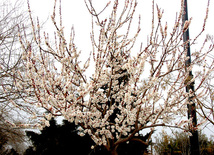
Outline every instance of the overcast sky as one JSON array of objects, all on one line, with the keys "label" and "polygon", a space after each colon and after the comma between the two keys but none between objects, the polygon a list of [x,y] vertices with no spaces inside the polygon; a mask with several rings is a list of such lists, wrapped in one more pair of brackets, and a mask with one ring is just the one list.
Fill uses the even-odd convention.
[{"label": "overcast sky", "polygon": [[[63,24],[67,33],[68,33],[73,25],[75,29],[75,42],[80,50],[87,54],[91,51],[90,33],[91,31],[91,17],[85,5],[84,0],[62,0],[62,4]],[[198,34],[202,28],[203,23],[206,11],[206,8],[208,0],[188,0],[188,8],[189,18],[192,17],[193,19],[190,28],[190,38],[193,38],[198,35]],[[53,29],[50,18],[53,10],[54,0],[29,0],[34,17],[39,17],[40,21],[45,21],[49,18],[45,25],[46,31],[50,33]],[[138,0],[138,5],[136,13],[136,19],[140,13],[141,17],[141,34],[139,37],[139,39],[147,38],[151,31],[151,18],[152,0]],[[174,25],[171,24],[175,21],[176,13],[180,8],[180,0],[156,0],[155,3],[159,5],[160,8],[164,9],[163,20],[167,21],[168,25],[168,29]],[[206,28],[204,34],[198,42],[199,46],[201,42],[205,38],[206,34],[214,35],[214,1],[211,0],[210,5],[210,10]],[[98,12],[104,7],[109,0],[93,0],[95,7]],[[102,14],[107,16],[105,17],[109,17],[108,12],[112,9],[110,7]],[[206,134],[214,134],[214,132],[210,132],[209,130],[206,130]],[[191,49],[193,50],[197,49],[197,45]],[[132,29],[135,29],[134,25]]]}]

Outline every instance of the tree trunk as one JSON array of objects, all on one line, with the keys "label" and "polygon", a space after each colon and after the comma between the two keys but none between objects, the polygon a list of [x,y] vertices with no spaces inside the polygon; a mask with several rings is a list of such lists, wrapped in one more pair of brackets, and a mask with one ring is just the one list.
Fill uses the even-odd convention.
[{"label": "tree trunk", "polygon": [[118,155],[115,147],[112,151],[111,149],[111,155]]}]

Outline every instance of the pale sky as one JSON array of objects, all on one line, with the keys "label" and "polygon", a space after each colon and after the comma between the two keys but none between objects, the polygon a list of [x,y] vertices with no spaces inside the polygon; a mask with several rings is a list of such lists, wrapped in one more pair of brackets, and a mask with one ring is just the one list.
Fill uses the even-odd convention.
[{"label": "pale sky", "polygon": [[[63,24],[65,28],[65,32],[70,33],[71,26],[74,26],[75,32],[75,42],[79,50],[83,50],[84,55],[89,53],[92,49],[91,48],[90,34],[91,30],[91,17],[85,5],[84,0],[62,0],[62,4]],[[193,38],[198,35],[202,27],[206,11],[206,8],[208,0],[188,0],[188,10],[189,18],[192,17],[193,19],[190,28],[190,38]],[[51,24],[50,16],[52,15],[54,0],[29,0],[34,17],[39,17],[40,21],[44,21],[49,18],[45,26],[47,32],[52,33],[53,27]],[[140,34],[139,39],[145,39],[150,34],[151,30],[151,17],[152,0],[138,0],[138,5],[135,17],[138,18],[138,15],[141,14],[141,27],[142,29]],[[155,3],[159,5],[160,8],[164,9],[163,19],[164,23],[167,21],[169,31],[171,26],[171,30],[175,20],[176,14],[180,8],[180,0],[156,0]],[[214,35],[214,1],[212,0],[210,2],[210,9],[206,29],[203,35],[200,40],[198,40],[199,48],[207,33],[208,35]],[[93,0],[98,12],[110,1],[108,0]],[[210,132],[209,130],[205,130],[205,133],[209,136],[210,134],[214,135],[214,132]],[[103,13],[108,17],[110,16],[106,13],[111,10],[111,6]],[[194,46],[196,47],[192,47],[192,51],[197,49],[197,45]]]},{"label": "pale sky", "polygon": [[[84,52],[89,51],[88,46],[84,46],[87,44],[90,46],[91,19],[91,17],[85,5],[84,0],[62,0],[62,5],[63,23],[65,27],[66,32],[70,34],[70,29],[73,25],[75,29],[75,38],[77,46]],[[189,18],[192,17],[193,19],[190,28],[190,38],[195,37],[200,31],[202,27],[205,15],[208,0],[188,0],[188,8]],[[138,0],[138,5],[137,10],[135,16],[138,20],[138,15],[141,14],[141,26],[142,28],[140,37],[146,38],[149,33],[150,33],[151,29],[151,8],[152,0]],[[159,5],[160,8],[164,9],[163,22],[167,21],[169,30],[170,30],[170,22],[172,27],[173,26],[176,14],[180,8],[180,0],[156,0],[155,3]],[[30,0],[31,8],[34,13],[34,17],[38,16],[41,21],[45,21],[49,17],[52,15],[53,6],[54,4],[54,0]],[[210,10],[206,30],[204,33],[203,39],[206,34],[214,35],[214,28],[213,30],[214,24],[214,1],[211,0],[210,5]],[[95,7],[98,11],[102,9],[110,0],[93,0]],[[110,7],[103,13],[104,17],[109,17],[108,12],[112,9]],[[48,26],[48,32],[51,32],[51,20],[45,25]],[[135,27],[132,28],[135,29]]]}]

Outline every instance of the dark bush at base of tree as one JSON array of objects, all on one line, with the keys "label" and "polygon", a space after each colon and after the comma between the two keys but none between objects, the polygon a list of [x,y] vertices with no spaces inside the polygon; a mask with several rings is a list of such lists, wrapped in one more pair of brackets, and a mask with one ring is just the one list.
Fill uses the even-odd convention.
[{"label": "dark bush at base of tree", "polygon": [[[87,154],[94,155],[110,155],[110,154],[104,146],[96,146],[92,139],[87,135],[86,135],[82,137],[78,135],[77,126],[76,127],[74,123],[68,123],[70,122],[64,120],[62,125],[57,125],[55,120],[51,118],[50,122],[50,126],[43,129],[40,134],[30,131],[26,131],[27,135],[30,139],[32,142],[33,146],[30,147],[26,150],[25,155],[36,155],[61,154],[65,155],[68,154],[89,155]],[[132,140],[128,143],[122,143],[118,146],[117,151],[118,155],[140,155],[147,151],[148,146],[138,141],[134,141],[134,138],[132,142]],[[140,135],[136,138],[140,139],[144,141],[148,138],[149,134],[145,136]],[[90,147],[94,145],[95,145],[94,149],[90,149],[92,148]]]}]

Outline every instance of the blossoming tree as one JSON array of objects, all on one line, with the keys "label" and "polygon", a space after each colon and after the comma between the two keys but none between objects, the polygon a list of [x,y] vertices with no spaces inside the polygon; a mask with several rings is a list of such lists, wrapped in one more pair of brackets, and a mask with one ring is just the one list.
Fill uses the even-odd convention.
[{"label": "blossoming tree", "polygon": [[[203,85],[205,80],[213,70],[213,61],[210,68],[211,69],[203,68],[203,64],[206,58],[213,48],[212,43],[207,50],[204,50],[205,43],[198,52],[193,53],[192,62],[190,66],[186,67],[185,62],[188,58],[184,46],[188,43],[183,41],[183,34],[189,27],[191,20],[182,24],[183,6],[183,1],[181,0],[181,8],[175,21],[174,26],[170,29],[162,21],[163,11],[157,6],[156,12],[153,0],[153,15],[151,28],[151,32],[148,38],[148,42],[145,47],[141,46],[136,53],[135,44],[141,29],[140,18],[138,24],[135,34],[131,33],[131,26],[137,5],[137,1],[133,0],[126,0],[122,1],[116,0],[108,3],[104,9],[112,6],[112,11],[108,17],[101,19],[100,15],[103,11],[98,14],[91,0],[85,1],[87,9],[92,16],[92,25],[91,40],[93,48],[88,60],[83,64],[80,63],[81,55],[78,51],[74,41],[74,30],[72,30],[69,42],[65,37],[61,15],[61,7],[59,7],[59,24],[57,23],[56,8],[57,0],[55,3],[52,18],[53,23],[56,29],[55,33],[55,45],[45,32],[43,37],[41,36],[39,23],[36,25],[30,13],[32,24],[32,29],[34,36],[34,43],[37,47],[33,46],[27,37],[19,37],[24,50],[23,55],[23,60],[25,60],[26,74],[20,74],[20,80],[17,80],[17,87],[31,94],[34,93],[34,97],[25,98],[26,102],[43,108],[50,113],[45,115],[41,125],[48,125],[47,119],[57,116],[62,116],[67,120],[81,126],[79,130],[80,135],[89,134],[96,144],[105,146],[112,154],[116,154],[117,146],[121,143],[135,140],[148,143],[134,137],[146,129],[154,130],[157,126],[165,126],[179,128],[188,132],[191,128],[191,120],[186,119],[187,108],[187,104],[192,104],[188,101],[189,96],[195,95],[200,99],[202,94],[206,93],[206,89],[200,89]],[[197,80],[194,95],[191,91],[187,93],[185,90],[186,85],[193,82]],[[195,65],[201,67],[194,77],[190,79],[188,73]],[[90,77],[85,74],[89,67],[93,69],[94,74]],[[198,37],[188,41],[192,46]],[[92,59],[95,66],[90,66]],[[122,10],[119,9],[119,5],[123,6]],[[99,34],[95,35],[98,29]],[[204,19],[206,23],[207,15]],[[157,16],[157,25],[155,22]],[[136,54],[132,54],[134,50]],[[24,87],[30,85],[32,87]]]},{"label": "blossoming tree", "polygon": [[[210,127],[213,127],[214,125],[214,103],[213,105],[214,98],[213,85],[212,81],[213,77],[213,73],[211,73],[206,79],[202,79],[205,80],[203,85],[201,89],[205,89],[203,90],[207,92],[202,95],[203,96],[200,100],[197,96],[196,98],[196,102],[198,107],[197,113],[200,117],[205,119],[207,121],[207,125],[209,124]],[[208,63],[206,63],[204,67],[212,69],[211,68],[213,67]],[[213,58],[214,57],[210,58],[213,59]]]}]

